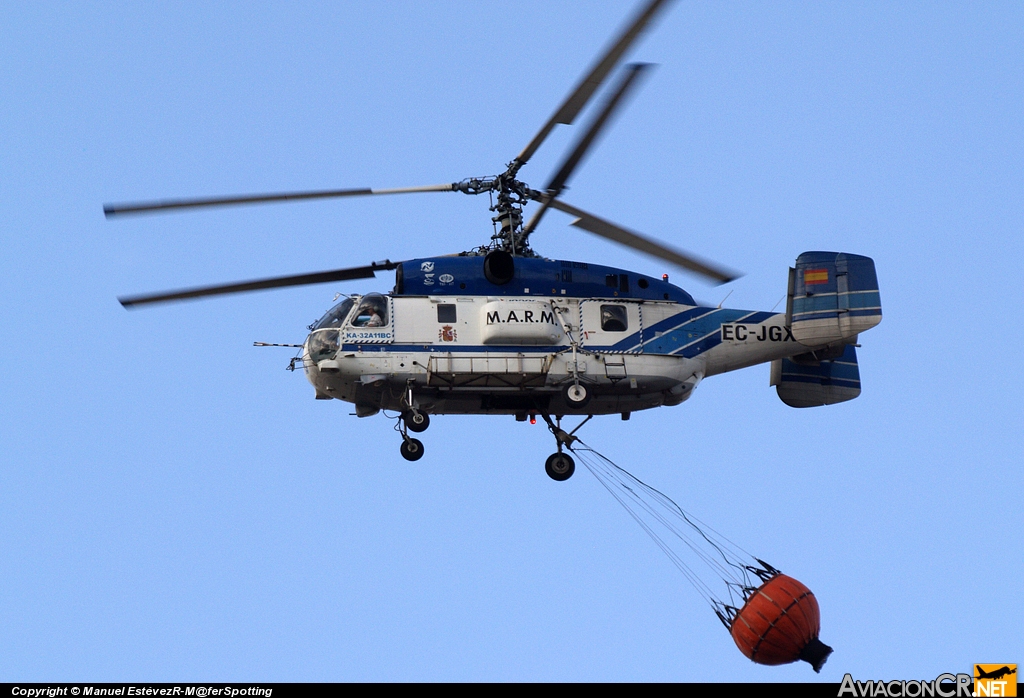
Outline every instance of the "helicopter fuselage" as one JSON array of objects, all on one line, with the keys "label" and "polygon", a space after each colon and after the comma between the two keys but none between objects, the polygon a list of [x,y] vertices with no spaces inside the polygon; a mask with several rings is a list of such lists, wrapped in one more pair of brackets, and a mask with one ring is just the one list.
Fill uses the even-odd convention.
[{"label": "helicopter fuselage", "polygon": [[[394,292],[353,297],[329,312],[308,337],[303,350],[304,369],[320,400],[334,398],[356,404],[357,415],[367,416],[383,409],[402,411],[412,408],[434,414],[621,414],[685,401],[703,377],[809,352],[813,348],[796,341],[783,313],[701,307],[682,289],[667,282],[628,271],[586,263],[517,258],[510,277],[495,283],[480,272],[482,257],[465,256],[408,261],[399,266]],[[587,395],[585,404],[567,398],[566,387],[582,384]]]}]

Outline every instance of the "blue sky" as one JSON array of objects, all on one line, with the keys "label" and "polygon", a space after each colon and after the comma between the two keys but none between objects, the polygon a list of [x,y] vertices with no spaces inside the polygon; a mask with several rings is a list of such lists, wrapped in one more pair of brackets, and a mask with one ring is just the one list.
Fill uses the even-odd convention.
[{"label": "blue sky", "polygon": [[[0,678],[7,680],[683,680],[796,681],[817,679],[805,664],[765,669],[745,660],[687,582],[587,472],[556,484],[542,470],[553,441],[544,429],[503,418],[438,416],[424,437],[426,456],[413,465],[401,459],[390,419],[352,417],[346,404],[317,402],[303,376],[286,372],[287,349],[253,348],[252,341],[299,342],[336,293],[388,289],[393,279],[293,289],[125,312],[117,295],[449,253],[486,242],[491,227],[483,198],[445,194],[268,206],[106,221],[103,202],[330,187],[392,187],[449,182],[498,172],[525,145],[633,9],[630,3],[218,3],[214,6],[155,3],[0,5],[0,278],[3,374],[0,383]],[[685,404],[585,426],[585,440],[736,542],[812,587],[822,607],[822,639],[836,649],[819,678],[927,678],[982,662],[1022,662],[1021,419],[1021,222],[1024,218],[1024,9],[1017,3],[676,3],[627,57],[660,64],[572,180],[566,201],[747,273],[729,286],[713,287],[569,227],[560,213],[548,214],[533,243],[545,255],[665,273],[704,302],[767,311],[785,294],[786,269],[801,251],[823,249],[867,254],[877,261],[885,317],[861,340],[862,397],[828,409],[794,410],[778,401],[764,366],[708,379]],[[560,126],[520,176],[541,187],[580,129]]]}]

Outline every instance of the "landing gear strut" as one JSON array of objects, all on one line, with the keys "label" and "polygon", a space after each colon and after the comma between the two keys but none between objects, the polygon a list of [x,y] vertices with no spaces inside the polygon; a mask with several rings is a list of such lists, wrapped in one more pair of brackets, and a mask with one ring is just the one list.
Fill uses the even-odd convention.
[{"label": "landing gear strut", "polygon": [[401,434],[403,441],[400,448],[401,455],[408,461],[416,461],[423,457],[424,451],[424,446],[418,439],[412,438],[408,435],[409,430],[415,433],[422,433],[429,427],[430,419],[427,413],[416,408],[413,398],[412,382],[410,381],[403,396],[402,402],[406,408],[398,419],[395,429]]},{"label": "landing gear strut", "polygon": [[548,457],[545,463],[545,470],[552,479],[558,481],[565,481],[573,475],[575,470],[575,461],[568,453],[563,452],[563,448],[571,450],[571,444],[579,439],[573,435],[594,415],[590,415],[571,432],[564,431],[560,426],[561,416],[556,416],[554,423],[548,414],[542,412],[541,415],[547,424],[549,429],[555,437],[557,446],[557,452]]},{"label": "landing gear strut", "polygon": [[423,457],[424,451],[424,446],[419,440],[412,438],[408,435],[407,421],[403,418],[398,418],[395,428],[400,434],[403,440],[400,449],[401,455],[408,461],[416,461]]}]

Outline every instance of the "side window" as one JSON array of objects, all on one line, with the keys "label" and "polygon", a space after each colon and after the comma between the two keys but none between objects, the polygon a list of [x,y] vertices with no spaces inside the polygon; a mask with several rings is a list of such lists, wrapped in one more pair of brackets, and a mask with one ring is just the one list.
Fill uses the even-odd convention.
[{"label": "side window", "polygon": [[614,332],[624,332],[628,330],[628,325],[626,307],[619,305],[601,305],[600,309],[601,315],[601,327],[603,331]]},{"label": "side window", "polygon": [[440,323],[453,323],[457,321],[457,313],[455,304],[437,304],[437,321]]},{"label": "side window", "polygon": [[387,302],[385,298],[378,294],[369,294],[364,296],[354,316],[351,324],[355,327],[382,327],[388,324]]}]

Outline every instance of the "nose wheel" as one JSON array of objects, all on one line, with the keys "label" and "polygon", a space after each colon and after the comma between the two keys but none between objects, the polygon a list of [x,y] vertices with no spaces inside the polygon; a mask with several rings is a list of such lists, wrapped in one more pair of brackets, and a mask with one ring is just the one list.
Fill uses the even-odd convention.
[{"label": "nose wheel", "polygon": [[401,445],[400,450],[402,457],[409,461],[416,461],[423,457],[424,451],[423,444],[417,439],[407,437]]},{"label": "nose wheel", "polygon": [[416,461],[423,457],[424,449],[422,442],[409,436],[409,432],[422,433],[429,427],[430,419],[427,413],[417,408],[413,395],[413,386],[411,380],[407,385],[402,400],[404,411],[399,415],[395,428],[400,434],[403,440],[400,449],[401,456],[408,461]]},{"label": "nose wheel", "polygon": [[425,431],[429,425],[429,417],[425,412],[410,410],[398,415],[394,429],[403,437],[399,452],[406,461],[416,461],[422,458],[425,450],[422,442],[408,435],[410,431],[417,433]]},{"label": "nose wheel", "polygon": [[407,429],[415,433],[422,433],[429,427],[430,421],[429,415],[425,412],[417,410],[415,411],[407,411],[402,415],[402,419]]}]

